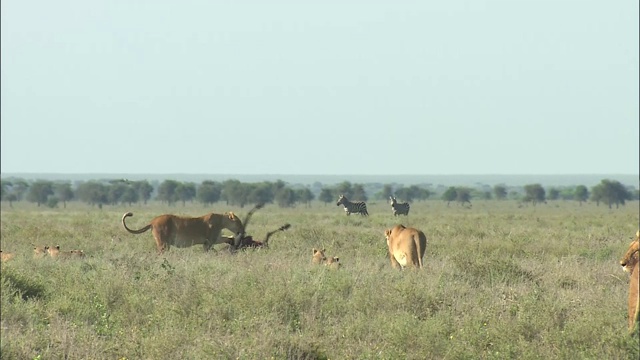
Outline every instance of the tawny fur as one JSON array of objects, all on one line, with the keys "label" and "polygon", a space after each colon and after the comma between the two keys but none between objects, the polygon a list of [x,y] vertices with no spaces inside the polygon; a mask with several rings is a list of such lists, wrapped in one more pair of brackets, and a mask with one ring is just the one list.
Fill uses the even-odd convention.
[{"label": "tawny fur", "polygon": [[53,258],[59,258],[63,259],[70,258],[75,258],[84,257],[85,255],[83,250],[76,250],[62,251],[61,252],[59,244],[54,247],[47,247],[47,251],[49,255]]},{"label": "tawny fur", "polygon": [[628,300],[628,330],[632,333],[639,320],[640,312],[640,299],[639,295],[640,281],[639,275],[640,267],[638,264],[640,256],[639,252],[640,246],[640,229],[636,234],[635,238],[631,243],[628,249],[620,261],[620,264],[623,270],[631,274],[630,278]]},{"label": "tawny fur", "polygon": [[16,254],[12,252],[5,252],[1,250],[0,251],[0,258],[2,262],[8,261],[12,259],[16,256]]},{"label": "tawny fur", "polygon": [[425,234],[421,231],[414,228],[406,227],[402,225],[397,225],[392,228],[385,230],[385,235],[388,247],[391,264],[394,268],[398,268],[403,269],[410,266],[417,268],[423,268],[423,258],[425,253],[427,240]]},{"label": "tawny fur", "polygon": [[326,257],[324,253],[325,251],[325,249],[320,250],[315,248],[313,248],[312,251],[312,264],[322,264],[326,259]]},{"label": "tawny fur", "polygon": [[324,265],[329,268],[332,269],[339,269],[341,266],[341,264],[338,257],[329,257],[324,261]]},{"label": "tawny fur", "polygon": [[35,246],[34,244],[33,251],[33,257],[37,259],[44,258],[48,253],[49,246]]},{"label": "tawny fur", "polygon": [[238,236],[244,233],[244,228],[241,220],[232,212],[221,214],[215,213],[211,213],[198,217],[186,217],[169,214],[161,215],[151,220],[149,224],[138,230],[134,230],[127,227],[124,219],[134,215],[130,212],[123,214],[122,220],[122,224],[127,231],[133,234],[141,234],[151,229],[156,242],[157,252],[160,254],[174,246],[181,248],[189,247],[198,244],[202,244],[205,251],[207,251],[215,244],[222,240],[220,236],[222,229],[228,229]]}]

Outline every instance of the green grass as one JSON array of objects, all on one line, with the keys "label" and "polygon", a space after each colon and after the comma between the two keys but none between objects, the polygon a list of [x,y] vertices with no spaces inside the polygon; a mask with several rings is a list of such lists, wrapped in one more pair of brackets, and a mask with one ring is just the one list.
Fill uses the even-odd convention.
[{"label": "green grass", "polygon": [[[639,224],[638,202],[632,202],[617,210],[565,201],[521,208],[514,202],[475,202],[471,210],[437,201],[412,203],[411,216],[393,218],[389,204],[369,203],[370,217],[346,216],[341,207],[316,203],[310,208],[283,209],[270,205],[254,214],[248,230],[257,240],[287,222],[293,227],[270,238],[270,248],[230,255],[222,245],[205,254],[200,246],[172,250],[158,257],[152,234],[132,235],[125,232],[119,220],[124,212],[132,210],[131,226],[138,228],[157,214],[170,213],[198,216],[210,211],[235,211],[243,218],[249,210],[217,204],[211,209],[197,204],[172,207],[156,203],[146,206],[93,208],[72,202],[66,209],[43,209],[27,203],[1,204],[1,249],[19,254],[1,267],[1,359],[260,359],[264,358],[287,359],[551,359],[635,359],[640,355],[639,341],[626,333],[626,309],[628,277],[617,265]],[[424,270],[399,272],[390,267],[383,231],[397,222],[424,230],[428,239]],[[61,245],[62,249],[82,248],[88,256],[81,260],[32,259],[32,245]],[[325,248],[328,256],[339,256],[343,268],[334,271],[310,264],[312,248]]]}]

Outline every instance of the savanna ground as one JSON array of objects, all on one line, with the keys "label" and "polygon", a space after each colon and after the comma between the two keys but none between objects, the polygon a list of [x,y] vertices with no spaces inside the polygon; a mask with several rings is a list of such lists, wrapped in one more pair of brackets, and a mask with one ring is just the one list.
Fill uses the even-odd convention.
[{"label": "savanna ground", "polygon": [[[572,202],[557,202],[519,208],[516,202],[476,201],[471,210],[437,201],[412,203],[410,216],[393,218],[389,204],[369,202],[370,217],[346,216],[341,207],[314,202],[311,208],[283,209],[270,204],[254,215],[247,231],[258,239],[287,222],[293,227],[272,237],[269,250],[247,251],[232,255],[219,244],[216,251],[204,253],[201,246],[172,250],[158,257],[151,232],[136,236],[125,232],[119,220],[124,212],[133,211],[129,225],[138,229],[157,214],[170,213],[198,216],[210,211],[236,211],[243,219],[251,206],[241,209],[218,203],[208,209],[198,204],[170,207],[160,204],[96,208],[72,203],[65,209],[43,209],[27,203],[1,204],[1,249],[20,254],[1,268],[1,359],[482,359],[637,359],[640,354],[638,338],[628,335],[626,313],[628,277],[617,264],[639,226],[638,201],[617,209]],[[396,271],[390,267],[383,230],[397,223],[417,227],[426,233],[428,241],[423,271]],[[87,255],[83,260],[32,259],[32,245],[60,245],[62,249],[83,249]],[[327,256],[339,256],[343,268],[333,271],[310,263],[313,247],[326,249]]]}]

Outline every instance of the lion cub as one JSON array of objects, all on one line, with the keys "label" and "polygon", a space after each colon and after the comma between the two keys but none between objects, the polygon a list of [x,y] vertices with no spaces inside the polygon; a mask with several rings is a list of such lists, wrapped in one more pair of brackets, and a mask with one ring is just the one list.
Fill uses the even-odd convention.
[{"label": "lion cub", "polygon": [[331,269],[339,269],[341,266],[341,264],[338,257],[330,257],[326,259],[324,263],[325,266]]},{"label": "lion cub", "polygon": [[48,254],[48,252],[49,246],[45,245],[46,246],[35,246],[34,244],[33,251],[33,257],[37,259],[42,258],[46,255]]},{"label": "lion cub", "polygon": [[423,267],[422,259],[424,256],[427,241],[425,234],[421,231],[414,228],[409,228],[400,224],[390,229],[386,229],[385,233],[391,264],[395,268],[403,269],[409,266],[419,268]]},{"label": "lion cub", "polygon": [[640,256],[639,252],[640,250],[640,229],[636,234],[635,238],[631,243],[628,249],[620,261],[620,264],[623,270],[631,274],[630,279],[628,301],[628,331],[633,332],[635,325],[639,320],[640,312],[640,298],[639,294],[640,280],[639,274],[640,268],[638,264]]},{"label": "lion cub", "polygon": [[61,246],[57,245],[55,247],[51,248],[52,247],[47,247],[47,251],[49,255],[53,258],[71,258],[84,257],[85,255],[83,251],[83,250],[60,251],[60,247]]},{"label": "lion cub", "polygon": [[2,262],[8,261],[12,259],[16,256],[16,254],[12,252],[5,252],[1,250],[0,251],[0,258]]},{"label": "lion cub", "polygon": [[337,269],[341,267],[341,263],[339,263],[339,257],[326,257],[325,253],[326,249],[318,250],[320,249],[313,248],[312,251],[313,252],[312,257],[312,264],[316,264],[318,265],[322,264],[329,268],[333,269]]},{"label": "lion cub", "polygon": [[326,259],[326,257],[324,253],[325,251],[325,249],[320,250],[315,248],[313,248],[312,251],[313,252],[312,259],[312,264],[322,264]]}]

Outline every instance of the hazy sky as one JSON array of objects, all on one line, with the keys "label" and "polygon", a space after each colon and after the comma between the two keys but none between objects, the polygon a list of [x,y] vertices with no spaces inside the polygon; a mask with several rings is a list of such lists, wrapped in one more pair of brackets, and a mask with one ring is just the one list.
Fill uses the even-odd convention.
[{"label": "hazy sky", "polygon": [[530,0],[446,1],[223,1],[99,0],[55,1],[1,0],[1,172],[112,173],[307,174],[639,174],[639,1]]}]

